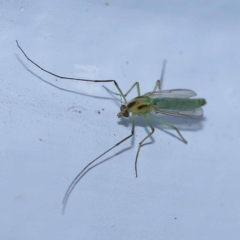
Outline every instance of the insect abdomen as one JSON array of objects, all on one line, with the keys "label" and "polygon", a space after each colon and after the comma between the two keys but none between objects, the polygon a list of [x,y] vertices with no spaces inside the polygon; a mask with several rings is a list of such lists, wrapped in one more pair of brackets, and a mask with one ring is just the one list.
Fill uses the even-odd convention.
[{"label": "insect abdomen", "polygon": [[153,105],[154,105],[158,108],[164,110],[164,109],[169,110],[190,110],[198,108],[206,104],[206,100],[201,98],[197,99],[188,99],[170,98],[156,98],[155,100],[154,98]]}]

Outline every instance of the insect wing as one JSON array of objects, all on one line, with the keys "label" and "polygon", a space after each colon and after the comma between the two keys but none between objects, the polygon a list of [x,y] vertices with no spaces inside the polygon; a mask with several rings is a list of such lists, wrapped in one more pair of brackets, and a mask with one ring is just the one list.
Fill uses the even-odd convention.
[{"label": "insect wing", "polygon": [[174,116],[179,117],[186,118],[190,118],[194,119],[201,118],[203,114],[203,112],[202,108],[196,108],[196,109],[184,111],[177,111],[169,110],[163,109],[165,110],[155,109],[156,114],[157,113],[161,113],[162,114]]},{"label": "insect wing", "polygon": [[148,96],[154,98],[185,98],[187,99],[196,96],[196,93],[194,91],[186,89],[173,89],[171,90],[163,90],[151,92],[146,93],[144,96]]}]

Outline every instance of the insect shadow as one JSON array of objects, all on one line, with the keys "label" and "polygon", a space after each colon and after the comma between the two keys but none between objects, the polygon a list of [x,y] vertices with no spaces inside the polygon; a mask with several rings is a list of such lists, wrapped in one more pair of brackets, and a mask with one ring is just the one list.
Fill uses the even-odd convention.
[{"label": "insect shadow", "polygon": [[17,59],[25,69],[26,70],[41,81],[44,82],[44,83],[56,88],[62,91],[63,91],[79,95],[88,97],[97,99],[108,100],[112,100],[112,98],[110,97],[105,97],[87,94],[76,91],[63,88],[56,85],[44,79],[38,75],[28,68],[18,56],[16,53],[15,55]]}]

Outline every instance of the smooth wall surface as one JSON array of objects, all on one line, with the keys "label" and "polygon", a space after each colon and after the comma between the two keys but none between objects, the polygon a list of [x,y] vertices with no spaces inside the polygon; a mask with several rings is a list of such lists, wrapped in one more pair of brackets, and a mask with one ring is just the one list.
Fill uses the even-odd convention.
[{"label": "smooth wall surface", "polygon": [[[217,239],[240,239],[240,126],[240,93],[240,5],[238,1],[145,1],[2,1],[0,3],[0,27],[1,31],[0,78],[0,189],[1,193],[0,216],[0,239],[48,240],[105,239],[143,239],[182,240]],[[186,88],[196,91],[199,97],[204,97],[207,101],[202,120],[180,119],[168,116],[161,117],[177,126],[189,144],[180,141],[176,132],[149,118],[156,130],[153,136],[141,150],[138,162],[139,178],[135,179],[134,164],[138,144],[150,131],[142,119],[137,117],[134,138],[125,142],[99,159],[98,164],[87,172],[72,192],[64,216],[61,212],[63,196],[74,177],[92,160],[131,133],[131,119],[117,119],[121,99],[107,91],[103,86],[116,91],[113,83],[90,83],[60,79],[43,72],[28,61],[17,47],[15,39],[37,64],[59,75],[91,79],[115,79],[124,93],[139,80],[142,94],[153,90],[155,82],[160,77],[163,60],[168,59],[162,89]],[[137,97],[135,88],[127,99]]]}]

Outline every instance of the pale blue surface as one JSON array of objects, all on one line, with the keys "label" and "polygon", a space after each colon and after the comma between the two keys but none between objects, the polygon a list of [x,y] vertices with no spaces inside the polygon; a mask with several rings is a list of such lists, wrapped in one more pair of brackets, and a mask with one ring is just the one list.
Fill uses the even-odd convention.
[{"label": "pale blue surface", "polygon": [[[186,1],[124,1],[37,1],[1,1],[0,6],[1,51],[0,58],[1,71],[0,76],[0,133],[0,188],[1,194],[0,217],[0,239],[20,239],[29,240],[52,239],[56,240],[95,239],[145,239],[182,240],[215,239],[240,239],[240,160],[239,156],[240,142],[240,93],[240,7],[238,1],[201,1],[197,4],[191,4]],[[163,88],[188,88],[196,91],[200,97],[205,97],[208,103],[204,108],[204,118],[198,122],[166,118],[177,125],[188,142],[188,145],[156,128],[154,143],[141,148],[138,165],[139,179],[134,177],[134,160],[138,143],[146,134],[143,121],[138,120],[133,148],[129,140],[101,159],[114,157],[88,172],[72,193],[65,215],[61,215],[61,201],[68,185],[78,172],[91,160],[129,134],[131,130],[130,122],[117,119],[118,105],[100,84],[57,80],[36,68],[27,61],[16,46],[16,38],[29,56],[42,66],[56,73],[66,76],[117,80],[124,92],[136,81],[140,82],[142,93],[151,91],[160,74],[163,58],[168,59]],[[104,85],[115,91],[113,83]],[[57,87],[73,91],[61,91]]]}]

